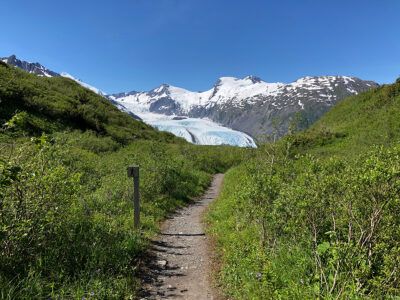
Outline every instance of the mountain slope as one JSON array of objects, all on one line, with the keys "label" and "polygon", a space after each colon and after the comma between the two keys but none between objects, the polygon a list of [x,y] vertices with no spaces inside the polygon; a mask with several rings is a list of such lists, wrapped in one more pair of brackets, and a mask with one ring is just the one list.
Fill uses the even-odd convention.
[{"label": "mountain slope", "polygon": [[74,80],[82,86],[89,89],[98,94],[104,97],[107,97],[107,94],[100,90],[95,87],[83,82],[79,79],[74,77],[66,72],[58,73],[48,69],[37,62],[33,63],[25,61],[19,59],[14,55],[9,56],[11,57],[6,57],[0,58],[1,62],[2,61],[24,70],[26,72],[35,74],[39,76],[52,77],[57,77],[62,76]]},{"label": "mountain slope", "polygon": [[168,133],[158,131],[141,121],[136,120],[126,113],[122,112],[108,100],[79,85],[75,81],[59,76],[51,78],[37,76],[13,67],[2,62],[0,66],[0,123],[3,124],[11,119],[16,113],[21,112],[19,122],[24,131],[34,134],[40,134],[44,132],[52,132],[71,128],[85,130],[90,129],[101,135],[108,135],[118,142],[125,143],[138,139],[152,139],[166,141],[184,141]]},{"label": "mountain slope", "polygon": [[12,65],[22,69],[27,72],[35,74],[39,76],[52,77],[56,77],[61,75],[57,73],[46,68],[37,62],[38,63],[33,63],[19,60],[15,55],[12,55],[9,57],[0,58],[0,60],[4,62]]},{"label": "mountain slope", "polygon": [[176,120],[167,117],[163,115],[151,114],[147,114],[143,119],[133,112],[138,111],[136,106],[128,108],[122,103],[114,100],[105,93],[95,87],[83,82],[80,80],[65,72],[58,74],[47,69],[38,63],[31,63],[17,59],[14,54],[8,58],[3,58],[2,61],[7,62],[30,73],[33,73],[39,76],[43,76],[44,71],[46,77],[65,77],[73,80],[82,86],[109,100],[122,111],[127,113],[136,119],[143,120],[147,123],[160,130],[171,132],[177,136],[185,138],[188,141],[196,144],[209,145],[221,145],[225,144],[249,147],[256,147],[252,138],[244,133],[233,130],[207,120],[198,119]]},{"label": "mountain slope", "polygon": [[390,146],[396,144],[400,139],[400,80],[398,79],[394,84],[378,86],[379,87],[352,97],[342,100],[327,113],[308,130],[299,134],[296,138],[297,146],[301,148],[305,151],[326,156],[327,155],[337,154],[345,156],[357,155],[368,149],[373,145],[381,145]]},{"label": "mountain slope", "polygon": [[400,78],[395,84],[382,86],[341,101],[309,129],[297,134],[288,135],[276,142],[263,144],[239,166],[227,172],[221,194],[208,213],[209,231],[215,238],[219,260],[217,283],[226,298],[237,299],[391,299],[399,295],[400,202]]},{"label": "mountain slope", "polygon": [[236,130],[242,131],[254,136],[261,134],[265,131],[269,135],[272,131],[272,124],[275,119],[281,119],[281,130],[283,134],[286,130],[294,112],[301,112],[304,127],[308,127],[317,120],[335,104],[343,99],[378,86],[375,82],[362,80],[353,77],[341,76],[304,77],[290,84],[278,83],[268,83],[255,76],[248,76],[242,79],[230,77],[223,77],[218,80],[212,89],[204,92],[193,92],[180,88],[164,84],[159,87],[148,92],[135,92],[115,94],[110,96],[111,99],[123,105],[135,108],[135,112],[150,112],[168,115],[179,115],[197,118],[207,118]]},{"label": "mountain slope", "polygon": [[[160,132],[120,111],[106,99],[81,86],[74,81],[60,76],[52,78],[31,74],[0,61],[0,283],[0,293],[2,299],[60,299],[64,298],[83,299],[94,297],[105,299],[121,299],[138,298],[138,270],[141,259],[146,256],[146,250],[151,246],[150,239],[158,230],[160,222],[175,210],[198,196],[208,185],[213,174],[223,172],[241,160],[241,154],[246,150],[235,147],[202,147],[193,145],[169,133]],[[126,167],[130,165],[140,165],[140,228],[135,229],[132,202],[132,178],[127,178]]]},{"label": "mountain slope", "polygon": [[62,72],[61,75],[63,77],[71,79],[75,81],[82,86],[104,97],[107,97],[107,94],[104,92],[95,87],[83,82],[79,79],[74,77],[68,73],[64,72]]},{"label": "mountain slope", "polygon": [[[361,80],[357,78],[344,76],[331,76],[305,77],[289,84],[279,83],[268,83],[255,76],[248,76],[242,79],[227,77],[220,78],[210,90],[203,92],[193,92],[166,84],[147,92],[134,92],[109,95],[94,87],[87,84],[67,73],[63,72],[61,76],[69,78],[83,86],[108,99],[122,111],[128,113],[136,119],[141,119],[159,129],[169,131],[192,142],[206,144],[230,144],[244,146],[253,146],[254,142],[250,136],[257,137],[265,134],[270,135],[274,132],[274,123],[278,122],[279,135],[285,134],[294,114],[300,113],[302,128],[308,128],[340,100],[378,86],[375,82]],[[18,60],[14,55],[1,60],[11,62],[13,65],[40,76],[53,77],[59,77],[60,75],[47,69],[38,63],[34,64]],[[175,119],[176,116],[184,116],[192,119],[185,122]]]}]

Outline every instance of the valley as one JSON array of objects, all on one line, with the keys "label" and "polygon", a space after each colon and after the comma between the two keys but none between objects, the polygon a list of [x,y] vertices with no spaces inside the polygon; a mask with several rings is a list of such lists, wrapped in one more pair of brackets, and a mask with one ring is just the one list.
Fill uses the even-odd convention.
[{"label": "valley", "polygon": [[[4,62],[0,62],[0,146],[1,220],[0,243],[0,294],[3,299],[80,298],[122,299],[141,295],[145,286],[151,298],[177,296],[208,297],[211,285],[202,280],[211,273],[221,295],[229,299],[305,298],[310,299],[395,297],[399,292],[399,234],[400,149],[400,81],[387,85],[376,86],[347,77],[331,78],[306,78],[296,84],[309,86],[307,93],[325,86],[330,90],[341,81],[346,82],[348,90],[353,95],[337,103],[307,129],[298,130],[304,119],[289,119],[289,126],[282,122],[256,145],[250,136],[190,115],[199,106],[175,106],[175,112],[159,111],[173,107],[171,103],[187,92],[165,86],[151,94],[113,96],[103,95],[70,77],[51,76],[48,70],[41,67],[41,76]],[[217,260],[209,262],[213,270],[188,271],[185,278],[180,279],[182,267],[198,263],[190,250],[195,241],[191,234],[205,234],[210,241]],[[126,174],[126,165],[140,164],[141,216],[142,224],[138,230],[133,230],[132,195],[131,183]],[[210,206],[205,217],[205,228],[201,227],[201,210],[216,197],[216,192],[208,192],[201,198],[216,173],[226,173],[220,194]],[[240,89],[262,83],[253,78],[221,80],[241,85]],[[299,96],[290,100],[304,111],[309,104]],[[163,224],[178,209],[196,214],[182,215]],[[169,267],[154,270],[143,268],[159,261]],[[278,84],[270,95],[289,89],[289,85]],[[157,258],[148,255],[148,250],[158,244],[152,251],[159,251]],[[203,246],[200,259],[209,260],[209,255]],[[348,89],[360,83],[360,92]],[[176,272],[176,279],[170,281],[170,271]],[[166,244],[179,250],[169,253]],[[195,144],[231,144],[216,146]]]},{"label": "valley", "polygon": [[[167,84],[162,85],[148,92],[137,92],[119,93],[110,95],[91,85],[87,84],[67,73],[63,72],[59,74],[46,68],[39,63],[31,63],[19,60],[16,55],[0,59],[37,76],[54,77],[63,77],[71,79],[109,100],[121,110],[161,130],[170,132],[195,144],[210,145],[231,145],[245,147],[255,147],[254,139],[262,139],[273,134],[274,128],[274,122],[279,121],[279,136],[287,133],[290,123],[296,119],[300,118],[299,129],[307,129],[338,102],[343,99],[378,86],[375,82],[361,80],[357,78],[345,76],[322,76],[301,78],[289,84],[279,83],[268,83],[255,76],[247,76],[241,79],[230,77],[221,77],[210,90],[203,92],[194,92]],[[177,120],[176,117],[187,117],[187,121]]]},{"label": "valley", "polygon": [[[0,121],[2,125],[0,133],[0,204],[0,299],[84,298],[94,296],[103,299],[122,299],[136,296],[141,288],[137,269],[150,245],[151,238],[159,231],[159,224],[173,211],[189,204],[207,188],[214,174],[225,171],[242,160],[243,148],[223,146],[197,146],[166,132],[159,131],[115,107],[110,101],[67,78],[59,77],[40,77],[0,62]],[[126,167],[132,164],[140,165],[141,226],[139,230],[134,230],[131,181],[126,174]]]}]

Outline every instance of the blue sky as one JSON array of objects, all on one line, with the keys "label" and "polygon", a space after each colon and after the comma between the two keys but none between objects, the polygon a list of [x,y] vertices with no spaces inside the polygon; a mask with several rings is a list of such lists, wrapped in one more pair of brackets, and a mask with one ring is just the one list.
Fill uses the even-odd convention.
[{"label": "blue sky", "polygon": [[243,77],[250,74],[258,76],[269,82],[290,82],[304,76],[329,75],[347,75],[389,84],[400,76],[400,0],[242,0],[131,0],[95,1],[13,0],[2,2],[0,57],[15,54],[22,59],[40,63],[57,72],[65,71],[109,93],[136,90],[148,90],[165,83],[197,91],[209,89],[222,76]]}]

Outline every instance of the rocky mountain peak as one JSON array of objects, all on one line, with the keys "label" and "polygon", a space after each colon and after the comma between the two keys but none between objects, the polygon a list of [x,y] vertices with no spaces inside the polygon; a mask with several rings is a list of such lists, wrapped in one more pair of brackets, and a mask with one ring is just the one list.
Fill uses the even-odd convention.
[{"label": "rocky mountain peak", "polygon": [[159,95],[161,95],[165,93],[165,94],[169,94],[169,91],[170,85],[166,83],[164,83],[158,87],[154,89],[149,92],[150,93],[154,96]]},{"label": "rocky mountain peak", "polygon": [[4,59],[7,60],[8,63],[12,64],[12,63],[17,61],[17,58],[15,54],[13,54],[7,58],[2,58],[3,61]]},{"label": "rocky mountain peak", "polygon": [[253,75],[250,75],[243,78],[245,80],[249,80],[253,83],[259,83],[263,81],[258,77]]},{"label": "rocky mountain peak", "polygon": [[215,88],[222,85],[222,80],[220,77],[216,82],[213,87]]},{"label": "rocky mountain peak", "polygon": [[169,115],[176,115],[197,118],[207,118],[213,121],[231,128],[245,132],[253,136],[260,134],[260,128],[269,134],[271,131],[273,120],[279,117],[282,121],[282,133],[287,128],[293,114],[297,112],[302,112],[304,126],[308,127],[317,120],[334,105],[341,100],[378,86],[376,83],[347,76],[326,76],[304,77],[290,83],[268,83],[253,75],[250,75],[240,79],[232,77],[220,77],[210,90],[202,92],[192,92],[185,89],[171,86],[165,84],[149,92],[142,92],[131,98],[117,97],[116,101],[122,101],[133,108],[138,106],[148,112]]},{"label": "rocky mountain peak", "polygon": [[2,61],[10,64],[14,66],[22,69],[27,72],[32,73],[33,73],[39,76],[52,77],[57,77],[61,75],[57,73],[46,68],[39,63],[38,62],[34,63],[23,61],[17,58],[15,54],[12,55],[8,57],[1,58]]},{"label": "rocky mountain peak", "polygon": [[[141,112],[154,113],[169,116],[177,115],[183,117],[206,118],[235,130],[239,130],[256,137],[261,131],[270,135],[273,121],[278,118],[282,121],[282,133],[286,130],[294,113],[302,112],[303,124],[306,128],[317,120],[334,105],[341,100],[378,86],[375,82],[361,80],[355,77],[343,76],[327,76],[303,77],[289,84],[281,83],[268,83],[253,75],[250,75],[240,79],[233,77],[220,77],[211,89],[203,92],[194,92],[164,83],[158,87],[148,92],[133,92],[108,95],[97,89],[64,72],[61,76],[67,77],[77,82],[81,85],[109,99],[122,110],[130,113]],[[19,60],[14,54],[9,57],[0,59],[28,72],[50,77],[61,75],[47,69],[38,63],[32,63]]]}]

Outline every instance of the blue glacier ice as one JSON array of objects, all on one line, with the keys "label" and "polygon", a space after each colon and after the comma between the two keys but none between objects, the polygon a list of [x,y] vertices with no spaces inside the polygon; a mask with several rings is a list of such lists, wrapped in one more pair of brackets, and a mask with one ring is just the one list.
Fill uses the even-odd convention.
[{"label": "blue glacier ice", "polygon": [[231,129],[218,124],[208,119],[193,118],[181,117],[172,115],[172,116],[149,112],[148,105],[141,105],[136,102],[127,102],[115,100],[116,103],[120,103],[123,107],[125,111],[131,112],[138,116],[146,123],[162,131],[167,131],[172,133],[177,136],[181,137],[192,143],[203,145],[230,145],[244,147],[256,147],[254,140],[248,135],[242,132]]},{"label": "blue glacier ice", "polygon": [[160,130],[170,132],[180,137],[184,138],[188,141],[196,144],[207,145],[233,145],[243,147],[256,147],[254,140],[247,134],[224,127],[214,122],[204,119],[188,118],[184,120],[163,119],[153,120],[155,119],[144,121]]}]

